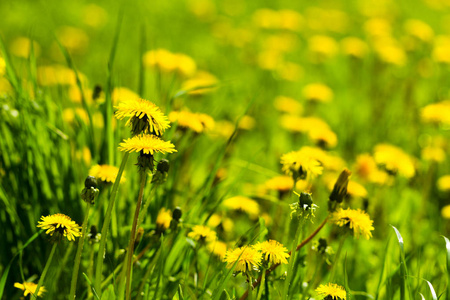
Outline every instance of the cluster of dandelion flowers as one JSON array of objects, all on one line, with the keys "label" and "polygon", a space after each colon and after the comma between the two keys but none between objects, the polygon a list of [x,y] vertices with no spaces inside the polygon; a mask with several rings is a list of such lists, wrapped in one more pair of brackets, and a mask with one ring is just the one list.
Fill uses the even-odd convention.
[{"label": "cluster of dandelion flowers", "polygon": [[330,221],[335,224],[339,226],[347,226],[353,230],[355,237],[359,238],[361,235],[368,239],[372,238],[372,233],[370,232],[374,230],[373,224],[373,220],[371,220],[368,214],[363,211],[359,209],[355,210],[351,209],[344,209],[340,208],[335,212],[331,215]]},{"label": "cluster of dandelion flowers", "polygon": [[282,264],[280,263],[286,264],[288,263],[287,259],[289,256],[288,251],[289,250],[280,243],[274,240],[268,240],[270,241],[261,242],[263,243],[259,242],[257,244],[253,246],[253,248],[259,251],[261,251],[262,254],[264,259],[268,262],[274,264]]},{"label": "cluster of dandelion flowers", "polygon": [[70,241],[74,241],[76,237],[81,237],[81,231],[80,233],[81,226],[80,226],[68,216],[63,214],[58,213],[44,217],[45,216],[41,216],[41,221],[39,221],[37,227],[46,230],[46,234],[50,234],[51,237],[56,233],[61,235],[65,237]]},{"label": "cluster of dandelion flowers", "polygon": [[177,152],[174,145],[170,142],[165,141],[153,135],[149,134],[141,134],[125,140],[121,143],[119,149],[126,152],[141,152],[141,150],[143,154],[148,154],[153,155],[158,152],[163,154]]},{"label": "cluster of dandelion flowers", "polygon": [[243,247],[227,251],[225,257],[224,261],[227,262],[227,268],[232,268],[236,264],[234,271],[238,272],[248,272],[254,269],[258,269],[261,264],[262,257],[262,253],[252,247],[245,246]]},{"label": "cluster of dandelion flowers", "polygon": [[316,290],[319,296],[323,297],[323,299],[342,300],[346,300],[346,292],[344,288],[336,284],[330,283],[329,283],[325,285],[320,285]]},{"label": "cluster of dandelion flowers", "polygon": [[154,134],[159,136],[162,135],[165,130],[170,127],[168,118],[161,112],[160,108],[148,100],[131,98],[126,100],[122,100],[115,108],[118,110],[115,113],[116,118],[121,120],[127,117],[131,118],[125,123],[132,126],[132,132],[135,134],[141,133]]},{"label": "cluster of dandelion flowers", "polygon": [[[24,291],[24,296],[26,296],[29,294],[34,295],[37,287],[37,286],[38,285],[32,282],[24,282],[23,284],[19,283],[15,282],[17,283],[14,283],[14,287],[18,288]],[[37,296],[40,297],[46,292],[46,290],[44,286],[41,286],[40,288]]]},{"label": "cluster of dandelion flowers", "polygon": [[210,229],[209,227],[200,225],[196,225],[188,235],[188,237],[189,237],[195,240],[200,241],[212,242],[216,240],[216,232]]}]

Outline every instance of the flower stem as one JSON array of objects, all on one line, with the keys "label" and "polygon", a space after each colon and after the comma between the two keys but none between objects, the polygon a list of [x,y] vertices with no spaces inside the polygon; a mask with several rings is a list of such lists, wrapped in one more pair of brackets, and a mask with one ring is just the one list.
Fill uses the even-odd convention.
[{"label": "flower stem", "polygon": [[117,177],[115,180],[112,190],[107,210],[102,228],[99,249],[97,256],[96,270],[95,277],[95,286],[96,292],[101,299],[101,287],[103,260],[106,245],[106,241],[110,223],[111,221],[111,215],[114,205],[115,200],[122,175],[127,161],[129,156],[129,152],[126,152],[123,157],[118,173]]},{"label": "flower stem", "polygon": [[291,256],[289,261],[287,277],[284,285],[283,292],[283,299],[287,299],[288,297],[289,292],[290,282],[292,279],[294,268],[294,267],[296,256],[297,251],[296,250],[300,234],[302,230],[304,223],[304,222],[303,218],[301,218],[298,225],[295,233],[293,245],[293,249],[291,251]]},{"label": "flower stem", "polygon": [[51,250],[50,254],[40,278],[34,294],[33,295],[33,299],[37,299],[38,294],[41,286],[42,286],[47,272],[51,264],[56,248],[58,244],[56,243],[54,243]]},{"label": "flower stem", "polygon": [[126,273],[126,298],[127,300],[131,299],[131,287],[132,265],[132,259],[134,251],[134,246],[136,238],[137,224],[144,191],[146,180],[146,171],[140,172],[141,178],[139,194],[135,212],[133,220],[133,224],[131,229],[131,233],[129,242],[127,254]]},{"label": "flower stem", "polygon": [[72,275],[71,285],[69,298],[70,300],[75,299],[76,295],[75,295],[78,276],[79,267],[80,263],[85,239],[86,231],[91,204],[88,200],[86,208],[85,215],[82,227],[82,231],[81,236],[78,242],[77,251],[73,270]]},{"label": "flower stem", "polygon": [[333,282],[335,275],[339,258],[345,241],[348,235],[348,233],[346,233],[341,239],[338,248],[335,258],[335,259],[333,263],[330,277],[329,282]]}]

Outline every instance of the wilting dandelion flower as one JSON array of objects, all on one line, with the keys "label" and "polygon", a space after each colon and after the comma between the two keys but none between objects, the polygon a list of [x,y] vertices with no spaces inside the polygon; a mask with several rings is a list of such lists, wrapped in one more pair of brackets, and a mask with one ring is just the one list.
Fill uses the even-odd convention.
[{"label": "wilting dandelion flower", "polygon": [[340,208],[335,212],[331,215],[330,221],[335,224],[339,226],[347,226],[351,229],[353,229],[354,234],[358,239],[362,234],[366,239],[370,239],[372,236],[371,230],[372,232],[374,230],[373,223],[368,214],[363,211],[359,209],[355,210],[351,209],[344,209]]},{"label": "wilting dandelion flower", "polygon": [[74,241],[76,236],[77,237],[81,236],[80,229],[82,228],[68,216],[63,214],[57,213],[59,214],[55,214],[45,217],[41,215],[41,221],[39,221],[37,227],[47,230],[45,234],[50,234],[51,237],[56,233],[60,235],[65,236],[70,241]]},{"label": "wilting dandelion flower", "polygon": [[270,263],[275,264],[282,264],[280,263],[286,264],[288,263],[287,259],[289,256],[288,251],[289,250],[280,243],[274,240],[268,240],[270,241],[261,242],[263,243],[259,242],[257,244],[253,246],[253,248],[261,252],[263,256],[264,260],[265,260]]},{"label": "wilting dandelion flower", "polygon": [[[114,183],[117,177],[119,169],[117,167],[109,165],[93,165],[89,171],[89,175],[97,178],[104,182],[109,183]],[[126,180],[124,176],[122,175],[120,182],[122,183]]]},{"label": "wilting dandelion flower", "polygon": [[159,152],[164,154],[165,153],[170,153],[177,152],[174,145],[170,142],[165,141],[153,135],[146,134],[142,134],[125,140],[121,143],[119,149],[126,152],[141,152],[141,151],[145,154],[150,154],[152,155]]},{"label": "wilting dandelion flower", "polygon": [[236,262],[235,272],[248,272],[253,270],[257,270],[260,265],[261,265],[262,255],[260,252],[253,248],[248,246],[243,247],[227,251],[225,258],[225,262],[227,262],[227,268],[232,268]]},{"label": "wilting dandelion flower", "polygon": [[336,284],[330,283],[326,284],[328,285],[320,285],[316,290],[316,291],[323,299],[342,300],[346,300],[346,292],[344,288]]},{"label": "wilting dandelion flower", "polygon": [[117,109],[115,116],[121,120],[127,117],[131,118],[125,124],[133,126],[132,131],[136,134],[142,133],[155,134],[159,136],[168,128],[170,127],[167,117],[161,112],[160,108],[150,101],[142,99],[132,99],[121,100],[115,108]]},{"label": "wilting dandelion flower", "polygon": [[196,225],[188,235],[191,238],[198,241],[204,241],[211,242],[215,240],[217,236],[216,237],[216,232],[210,229],[209,227],[201,225]]},{"label": "wilting dandelion flower", "polygon": [[[14,287],[18,288],[24,291],[24,296],[26,296],[29,294],[34,294],[36,290],[37,286],[38,285],[32,282],[24,282],[23,284],[19,283],[15,282],[17,283],[14,283]],[[45,287],[43,286],[40,287],[40,288],[37,296],[41,297],[46,291]]]}]

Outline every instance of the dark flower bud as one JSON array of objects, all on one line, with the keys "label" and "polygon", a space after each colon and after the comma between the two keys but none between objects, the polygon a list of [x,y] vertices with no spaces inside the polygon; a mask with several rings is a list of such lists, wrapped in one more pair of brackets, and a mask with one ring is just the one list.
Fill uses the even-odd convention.
[{"label": "dark flower bud", "polygon": [[351,173],[348,169],[344,169],[339,176],[337,180],[329,197],[329,211],[332,212],[336,210],[338,205],[338,204],[342,203],[344,198],[347,194],[347,190],[349,179]]},{"label": "dark flower bud", "polygon": [[173,211],[172,216],[172,218],[178,222],[179,222],[182,215],[182,211],[180,207],[176,207]]},{"label": "dark flower bud", "polygon": [[169,160],[165,159],[162,159],[158,162],[157,167],[157,171],[163,173],[167,173],[169,170],[170,165],[169,164]]},{"label": "dark flower bud", "polygon": [[85,180],[85,188],[89,188],[88,189],[92,187],[95,188],[97,188],[98,184],[97,179],[93,176],[88,176]]},{"label": "dark flower bud", "polygon": [[97,188],[97,182],[96,178],[92,176],[88,176],[85,181],[85,189],[84,187],[81,193],[81,197],[85,202],[89,202],[90,204],[94,204],[94,200],[97,195],[98,195],[99,191]]},{"label": "dark flower bud", "polygon": [[313,202],[311,194],[309,193],[302,192],[299,197],[299,202],[301,207],[305,210],[310,209],[312,206]]},{"label": "dark flower bud", "polygon": [[101,86],[97,84],[94,88],[92,94],[92,99],[95,100],[99,98],[102,92],[102,88]]},{"label": "dark flower bud", "polygon": [[158,162],[156,170],[157,171],[153,174],[152,181],[150,182],[160,184],[164,183],[167,179],[169,169],[170,165],[168,160],[166,159],[162,159]]},{"label": "dark flower bud", "polygon": [[138,165],[140,171],[145,172],[145,171],[150,170],[153,174],[154,168],[154,158],[152,154],[144,154],[143,151],[141,151],[139,156],[138,157],[138,161],[137,165]]}]

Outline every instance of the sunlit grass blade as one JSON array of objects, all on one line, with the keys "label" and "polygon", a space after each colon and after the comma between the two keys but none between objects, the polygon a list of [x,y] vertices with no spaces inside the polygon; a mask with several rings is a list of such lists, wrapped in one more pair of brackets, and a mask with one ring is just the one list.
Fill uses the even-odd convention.
[{"label": "sunlit grass blade", "polygon": [[450,241],[447,237],[443,236],[444,239],[446,244],[446,251],[447,255],[446,255],[447,277],[447,299],[450,299]]},{"label": "sunlit grass blade", "polygon": [[391,226],[395,231],[399,246],[400,246],[400,256],[401,270],[400,268],[401,276],[401,281],[400,290],[401,294],[400,296],[402,300],[407,298],[405,292],[406,294],[405,288],[409,294],[409,299],[413,299],[411,295],[411,291],[408,278],[409,278],[406,262],[404,250],[404,242],[402,237],[400,233],[397,228],[392,225]]},{"label": "sunlit grass blade", "polygon": [[95,299],[100,300],[100,299],[95,288],[95,287],[89,278],[84,272],[83,275],[84,277],[88,283],[89,286],[91,287],[93,295],[94,295]]}]

